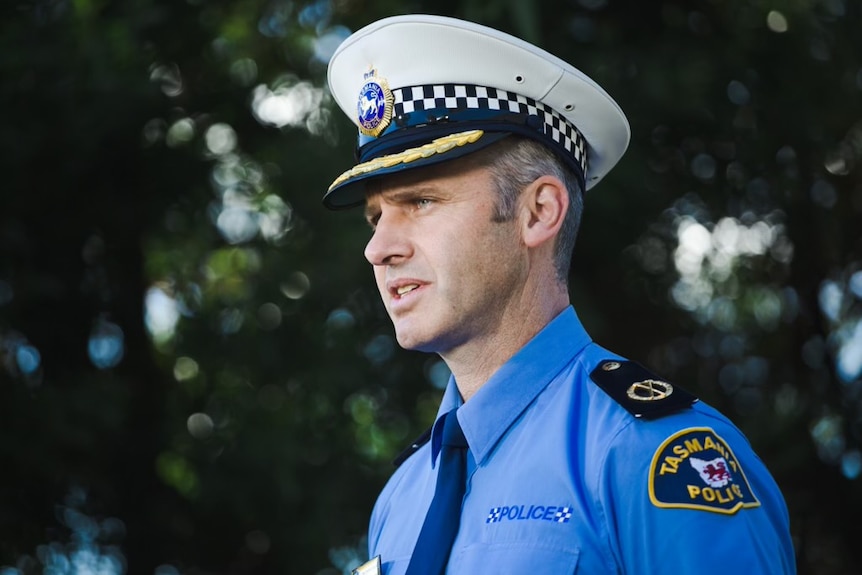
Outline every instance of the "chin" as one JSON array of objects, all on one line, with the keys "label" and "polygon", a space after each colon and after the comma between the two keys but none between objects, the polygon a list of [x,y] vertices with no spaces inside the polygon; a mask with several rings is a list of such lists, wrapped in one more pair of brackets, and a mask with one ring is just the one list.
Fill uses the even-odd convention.
[{"label": "chin", "polygon": [[436,338],[427,336],[406,330],[398,330],[396,327],[396,339],[399,345],[403,348],[409,350],[427,352],[435,352],[439,351]]},{"label": "chin", "polygon": [[396,332],[396,339],[400,347],[407,350],[425,351],[425,341],[414,336],[406,335]]}]

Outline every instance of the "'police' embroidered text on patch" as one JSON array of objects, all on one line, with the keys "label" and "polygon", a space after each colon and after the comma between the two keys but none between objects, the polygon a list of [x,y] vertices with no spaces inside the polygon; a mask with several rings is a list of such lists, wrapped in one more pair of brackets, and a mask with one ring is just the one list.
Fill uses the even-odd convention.
[{"label": "'police' embroidered text on patch", "polygon": [[703,510],[732,515],[742,508],[755,507],[760,505],[752,490],[738,461],[727,443],[710,428],[686,428],[671,436],[657,449],[651,463],[649,481],[649,496],[654,505],[665,508],[682,508]]}]

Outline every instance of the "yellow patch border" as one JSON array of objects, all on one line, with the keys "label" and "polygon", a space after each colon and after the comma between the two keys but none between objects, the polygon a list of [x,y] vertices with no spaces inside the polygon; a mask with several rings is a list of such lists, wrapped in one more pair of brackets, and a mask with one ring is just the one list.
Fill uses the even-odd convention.
[{"label": "yellow patch border", "polygon": [[668,445],[683,435],[700,432],[708,432],[720,441],[737,463],[740,462],[727,442],[713,429],[709,427],[692,427],[678,431],[666,439],[655,451],[650,466],[648,488],[650,500],[655,506],[660,508],[691,509],[707,511],[728,515],[732,515],[743,508],[755,508],[761,505],[748,480],[741,465],[738,471],[755,502],[745,502],[741,501],[731,508],[726,509],[697,504],[675,503],[666,503],[658,500],[654,491],[654,481],[657,465],[660,461],[660,456]]}]

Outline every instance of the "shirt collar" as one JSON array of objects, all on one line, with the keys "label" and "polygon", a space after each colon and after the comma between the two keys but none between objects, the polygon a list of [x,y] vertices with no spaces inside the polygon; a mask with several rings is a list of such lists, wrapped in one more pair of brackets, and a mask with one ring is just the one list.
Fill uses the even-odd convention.
[{"label": "shirt collar", "polygon": [[572,307],[568,306],[501,367],[492,376],[467,403],[463,403],[453,376],[450,376],[432,431],[432,445],[431,454],[433,467],[440,449],[442,434],[441,415],[459,406],[457,415],[471,452],[477,464],[481,464],[505,432],[573,357],[582,351],[591,341]]}]

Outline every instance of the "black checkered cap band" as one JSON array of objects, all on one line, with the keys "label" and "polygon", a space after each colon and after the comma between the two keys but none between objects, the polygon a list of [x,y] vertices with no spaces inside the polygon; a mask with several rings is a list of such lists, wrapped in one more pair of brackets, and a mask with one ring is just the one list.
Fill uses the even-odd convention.
[{"label": "black checkered cap band", "polygon": [[482,109],[508,111],[514,113],[534,115],[543,121],[545,135],[559,144],[573,156],[582,169],[582,173],[586,175],[587,165],[586,142],[579,130],[551,107],[519,94],[494,88],[471,85],[450,84],[424,85],[393,89],[395,117],[412,112],[442,108],[455,109]]}]

